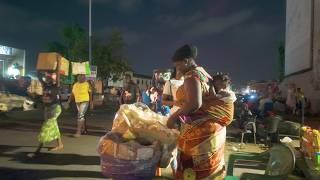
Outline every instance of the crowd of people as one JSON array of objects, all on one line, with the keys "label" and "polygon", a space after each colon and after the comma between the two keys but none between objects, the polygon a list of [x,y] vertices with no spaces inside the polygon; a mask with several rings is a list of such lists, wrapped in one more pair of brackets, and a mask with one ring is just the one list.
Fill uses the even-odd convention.
[{"label": "crowd of people", "polygon": [[[233,126],[240,129],[243,133],[256,133],[258,140],[266,145],[268,145],[266,141],[268,132],[274,132],[275,135],[271,143],[276,143],[280,140],[277,134],[280,131],[291,132],[296,133],[295,130],[298,126],[301,121],[303,116],[307,116],[311,114],[311,105],[310,101],[306,98],[301,88],[296,88],[294,84],[289,84],[287,91],[287,98],[282,98],[281,93],[278,88],[273,86],[269,84],[264,89],[256,90],[250,93],[240,97],[235,104],[236,108],[235,113],[235,121],[233,122]],[[292,122],[290,127],[287,127],[287,129],[283,129],[281,125],[281,120],[288,117],[291,119],[297,119],[299,123]],[[254,130],[252,124],[255,124],[255,128]]]},{"label": "crowd of people", "polygon": [[[280,95],[281,91],[269,91],[271,85],[268,85],[264,91],[259,91],[251,94],[247,94],[243,96],[241,100],[239,105],[241,106],[236,109],[241,111],[250,110],[250,114],[251,113],[259,117],[263,117],[271,113],[276,114],[287,114],[302,116],[302,110],[304,110],[304,114],[310,113],[311,109],[311,104],[309,100],[305,96],[301,88],[296,88],[293,84],[289,84],[287,91],[287,98],[283,99]],[[238,114],[242,112],[237,112]]]},{"label": "crowd of people", "polygon": [[125,82],[126,86],[122,89],[120,89],[118,93],[119,99],[119,103],[120,105],[125,104],[130,104],[138,102],[142,102],[143,103],[156,112],[157,112],[163,115],[168,115],[170,110],[168,105],[165,103],[163,103],[163,98],[165,95],[165,90],[166,86],[150,87],[146,87],[145,89],[141,90],[140,90],[138,86],[131,78],[129,75],[125,77]]}]

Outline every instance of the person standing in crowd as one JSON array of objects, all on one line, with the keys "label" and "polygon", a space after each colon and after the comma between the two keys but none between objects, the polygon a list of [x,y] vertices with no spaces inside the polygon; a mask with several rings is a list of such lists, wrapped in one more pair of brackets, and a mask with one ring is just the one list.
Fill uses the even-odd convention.
[{"label": "person standing in crowd", "polygon": [[150,93],[151,95],[150,88],[148,87],[146,87],[146,89],[142,91],[142,103],[143,103],[149,107],[150,107],[151,103]]},{"label": "person standing in crowd", "polygon": [[259,107],[260,115],[263,117],[268,115],[270,113],[268,112],[273,112],[273,104],[274,106],[273,100],[271,96],[267,94],[266,94],[260,99],[259,103]]},{"label": "person standing in crowd", "polygon": [[293,114],[295,114],[296,110],[296,96],[295,98],[296,93],[296,89],[294,84],[289,84],[287,91],[287,93],[286,104],[288,108],[291,112]]},{"label": "person standing in crowd", "polygon": [[157,93],[158,95],[156,101],[156,112],[163,115],[164,116],[169,116],[170,114],[170,110],[169,106],[163,105],[163,101],[162,103],[163,97],[162,99],[163,95],[163,88],[162,88],[164,86],[161,86],[161,87],[160,86],[158,90],[157,88],[158,93]]},{"label": "person standing in crowd", "polygon": [[157,104],[158,96],[158,92],[157,88],[153,87],[151,88],[150,89],[150,96],[151,102],[150,106],[151,110],[153,110],[155,113],[157,110]]},{"label": "person standing in crowd", "polygon": [[[172,72],[170,80],[167,81],[164,86],[162,99],[163,97],[162,104],[165,106],[171,107],[170,112],[170,114],[172,114],[178,110],[181,105],[182,104],[177,101],[176,93],[179,87],[183,85],[183,76],[181,72],[176,70],[176,68],[174,68],[173,72]],[[177,167],[177,157],[174,157],[170,165],[172,170],[173,177],[175,176]]]},{"label": "person standing in crowd", "polygon": [[176,68],[175,68],[172,74],[171,79],[166,82],[164,86],[163,95],[163,102],[162,100],[163,105],[165,105],[171,107],[170,112],[170,114],[172,114],[178,110],[180,105],[182,104],[178,102],[176,97],[176,93],[179,87],[183,85],[184,82],[182,73],[181,72],[176,70]]},{"label": "person standing in crowd", "polygon": [[89,104],[92,105],[92,90],[90,85],[86,80],[86,76],[81,74],[77,76],[78,83],[77,81],[73,86],[72,90],[72,94],[68,102],[70,103],[73,98],[75,101],[78,113],[77,122],[77,130],[75,134],[74,133],[74,137],[79,137],[82,135],[80,134],[85,134],[87,133],[86,122],[85,116],[88,109]]},{"label": "person standing in crowd", "polygon": [[122,95],[124,91],[123,88],[121,88],[117,90],[118,103],[120,103],[117,105],[121,106],[120,105],[124,104],[124,97],[123,99]]},{"label": "person standing in crowd", "polygon": [[43,92],[42,101],[44,105],[44,116],[45,120],[43,123],[40,133],[38,137],[39,145],[37,149],[33,155],[35,155],[39,154],[44,144],[52,141],[55,140],[57,141],[57,146],[49,150],[54,151],[55,151],[63,149],[63,144],[61,138],[61,136],[58,125],[57,120],[61,113],[62,112],[60,104],[59,88],[56,85],[56,75],[54,74],[46,74],[42,82],[43,84]]},{"label": "person standing in crowd", "polygon": [[135,82],[132,79],[130,75],[126,75],[125,79],[126,81],[126,86],[124,90],[121,95],[121,97],[123,104],[132,104],[138,102],[139,100],[140,95],[139,88]]},{"label": "person standing in crowd", "polygon": [[296,114],[298,114],[298,115],[302,113],[302,109],[304,108],[305,104],[306,100],[305,102],[305,97],[303,92],[301,88],[297,88],[296,97]]},{"label": "person standing in crowd", "polygon": [[[182,72],[184,76],[184,84],[177,91],[177,99],[183,101],[183,106],[169,117],[167,124],[168,128],[174,128],[177,120],[181,119],[182,123],[181,132],[178,141],[178,147],[180,152],[178,160],[178,167],[175,179],[183,179],[184,175],[190,176],[194,179],[223,179],[225,167],[224,160],[224,147],[226,139],[226,125],[230,124],[233,118],[233,109],[228,109],[226,115],[218,118],[214,116],[210,113],[211,105],[207,104],[205,110],[201,109],[205,102],[203,98],[210,96],[210,81],[212,81],[212,77],[201,67],[197,66],[195,61],[197,57],[197,48],[190,45],[185,45],[177,49],[172,59],[178,71]],[[186,119],[189,121],[182,121]],[[212,142],[215,142],[213,146]]]}]

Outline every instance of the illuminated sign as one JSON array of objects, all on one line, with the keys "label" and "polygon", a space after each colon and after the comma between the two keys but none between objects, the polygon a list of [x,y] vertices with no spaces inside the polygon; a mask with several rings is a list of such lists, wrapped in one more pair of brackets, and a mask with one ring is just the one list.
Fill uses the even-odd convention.
[{"label": "illuminated sign", "polygon": [[1,46],[0,44],[0,54],[5,55],[11,55],[12,53],[12,48],[5,46]]}]

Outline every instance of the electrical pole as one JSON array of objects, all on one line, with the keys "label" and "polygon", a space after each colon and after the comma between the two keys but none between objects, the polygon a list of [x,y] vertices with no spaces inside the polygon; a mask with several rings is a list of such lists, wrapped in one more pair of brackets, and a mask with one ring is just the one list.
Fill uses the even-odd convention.
[{"label": "electrical pole", "polygon": [[92,0],[89,0],[89,63],[91,66],[92,62],[92,23],[91,19],[92,15]]}]

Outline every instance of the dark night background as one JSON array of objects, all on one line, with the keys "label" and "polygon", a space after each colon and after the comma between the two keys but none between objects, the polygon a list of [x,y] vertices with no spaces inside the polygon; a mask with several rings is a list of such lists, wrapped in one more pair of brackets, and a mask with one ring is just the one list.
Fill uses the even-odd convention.
[{"label": "dark night background", "polygon": [[[251,80],[275,79],[277,71],[278,47],[284,41],[285,25],[285,0],[280,0],[159,0],[93,0],[93,33],[98,36],[106,37],[108,32],[116,28],[122,31],[125,39],[127,56],[135,72],[150,75],[153,69],[171,67],[170,59],[175,49],[185,43],[191,43],[199,47],[199,64],[211,71],[218,71],[229,72],[234,83],[239,84]],[[0,44],[26,49],[27,71],[34,70],[37,53],[46,50],[49,42],[60,38],[61,31],[65,26],[76,23],[88,29],[88,0],[0,0]]]}]

